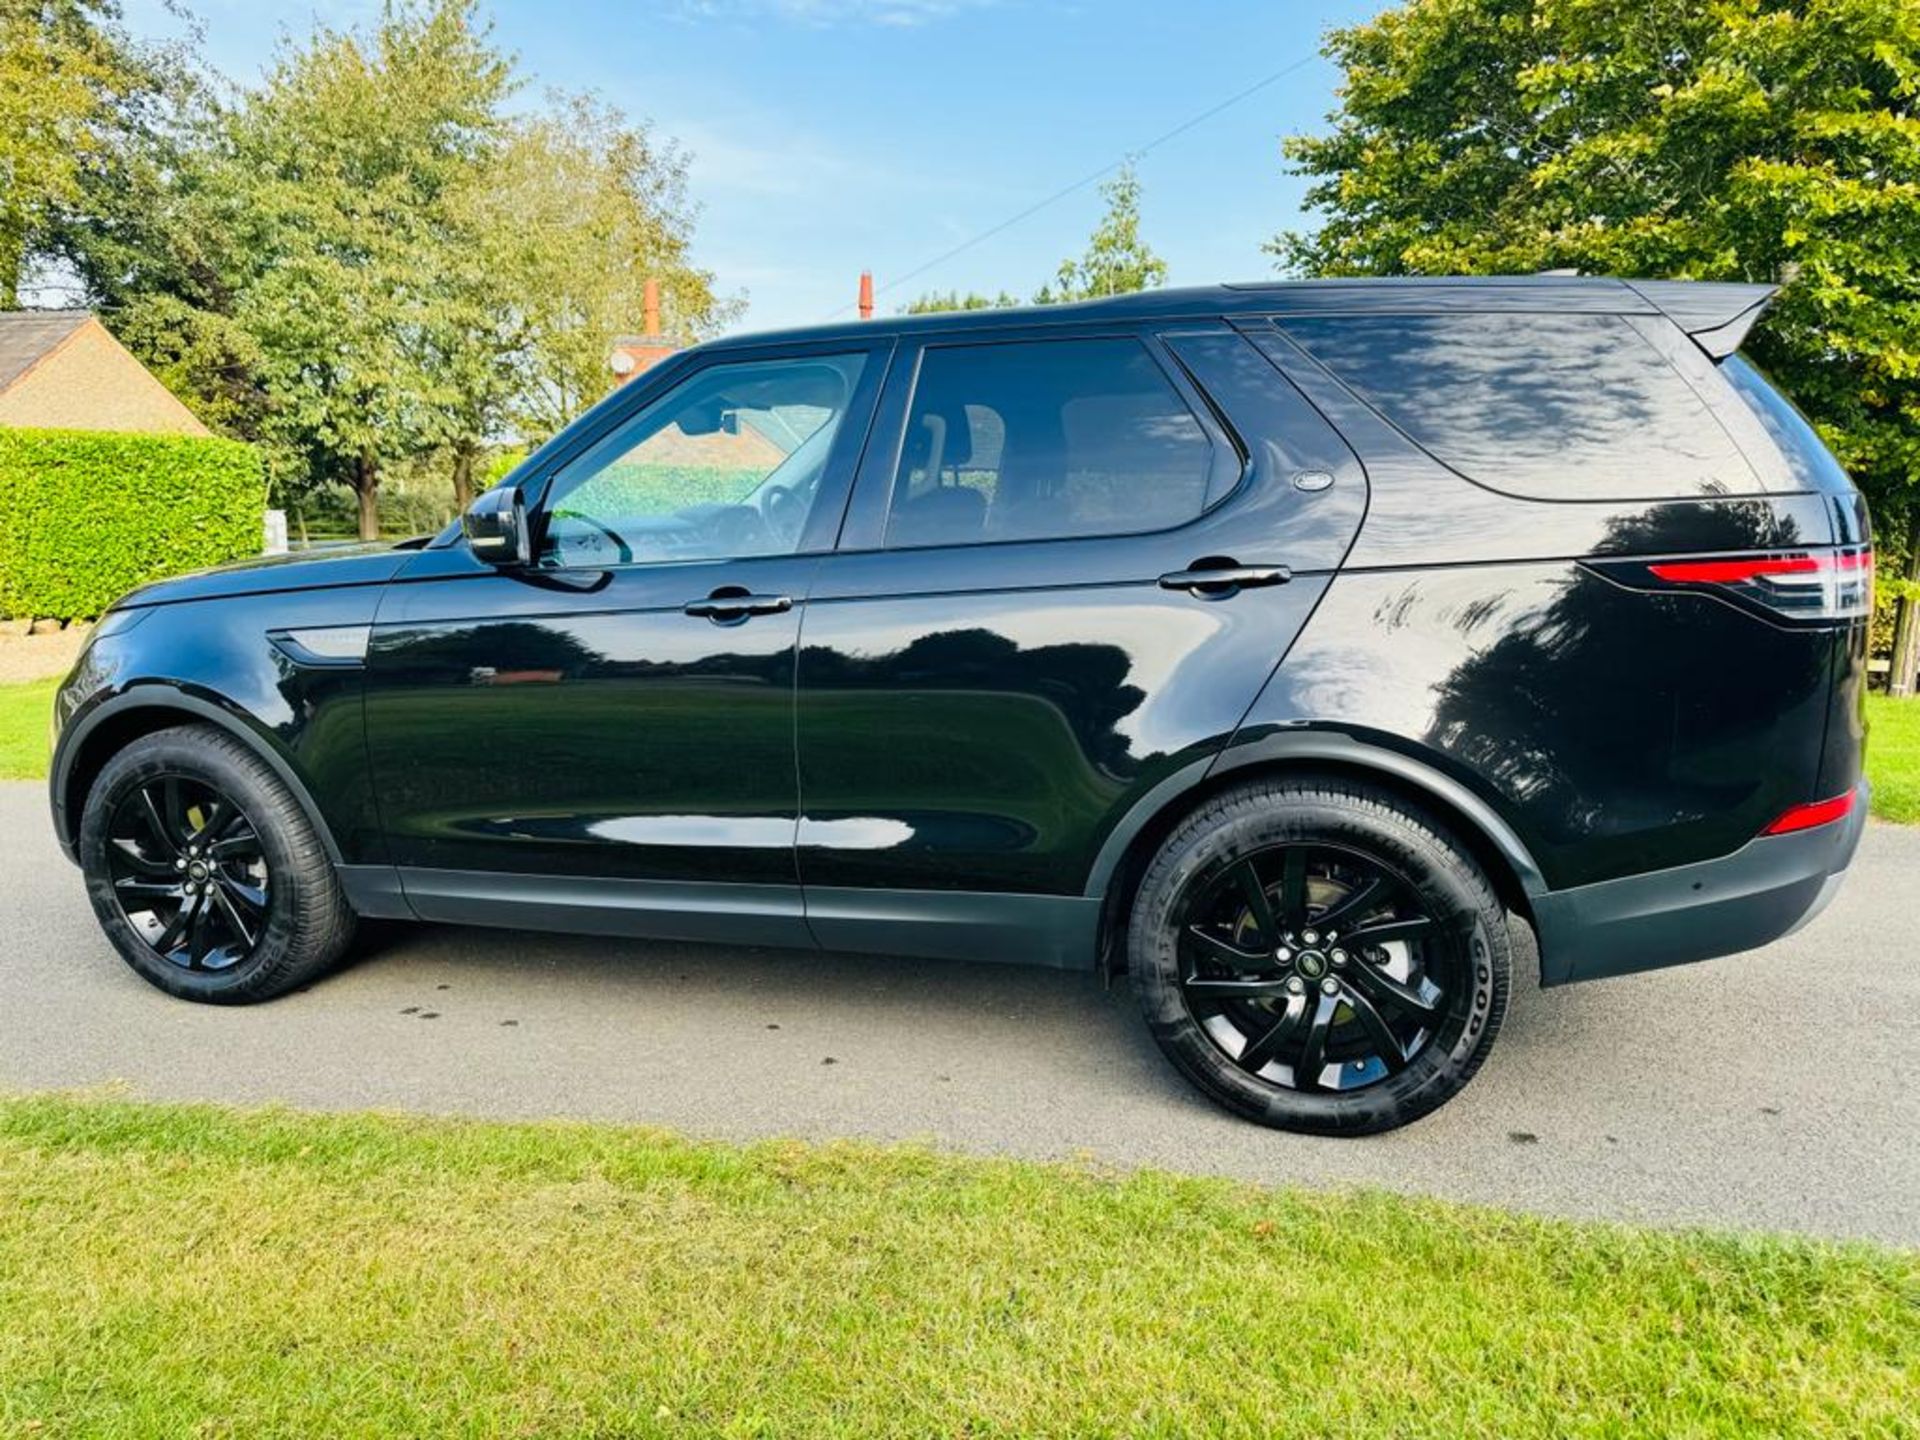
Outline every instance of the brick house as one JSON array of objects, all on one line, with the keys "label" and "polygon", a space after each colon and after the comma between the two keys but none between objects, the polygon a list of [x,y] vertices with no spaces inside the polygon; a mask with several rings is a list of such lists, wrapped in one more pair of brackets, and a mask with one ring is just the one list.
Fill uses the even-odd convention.
[{"label": "brick house", "polygon": [[95,316],[85,311],[0,311],[0,426],[71,429],[202,436],[211,432],[104,328]]}]

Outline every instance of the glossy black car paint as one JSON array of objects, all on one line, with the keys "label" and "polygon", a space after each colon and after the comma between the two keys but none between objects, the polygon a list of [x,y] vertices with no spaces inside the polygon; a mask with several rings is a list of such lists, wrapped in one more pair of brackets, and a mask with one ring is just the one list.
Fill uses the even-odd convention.
[{"label": "glossy black car paint", "polygon": [[[1541,280],[1300,285],[1158,293],[1051,312],[939,316],[700,346],[618,393],[533,456],[515,477],[535,512],[554,470],[699,366],[730,358],[865,350],[868,379],[836,442],[828,491],[798,555],[556,574],[483,565],[452,530],[423,547],[245,566],[148,586],[122,603],[144,618],[95,642],[61,695],[52,802],[68,848],[88,781],[117,743],[180,716],[218,723],[260,749],[321,821],[353,901],[365,914],[1092,965],[1139,863],[1180,812],[1231,778],[1292,766],[1374,778],[1439,811],[1480,851],[1511,903],[1538,922],[1548,981],[1707,955],[1767,939],[1803,916],[1849,856],[1858,819],[1808,837],[1754,838],[1788,806],[1848,790],[1860,777],[1864,625],[1802,630],[1766,623],[1710,595],[1637,591],[1609,566],[1623,557],[1833,546],[1867,538],[1857,496],[1797,476],[1700,348],[1738,335],[1739,288],[1696,287],[1652,300],[1622,282]],[[1753,467],[1711,494],[1616,501],[1531,500],[1457,473],[1419,447],[1316,359],[1289,324],[1325,316],[1459,313],[1619,315],[1697,386]],[[1087,334],[1133,336],[1148,347],[1207,430],[1219,472],[1217,502],[1193,523],[1159,533],[903,550],[883,549],[888,486],[922,349]],[[1208,593],[1158,583],[1197,563],[1290,571],[1287,583]],[[681,608],[726,586],[791,598],[787,610],[720,625]],[[367,626],[364,664],[327,662],[273,637],[290,630]],[[1746,928],[1689,908],[1747,896],[1760,874],[1793,895]],[[1640,953],[1611,954],[1590,938],[1617,920]]]}]

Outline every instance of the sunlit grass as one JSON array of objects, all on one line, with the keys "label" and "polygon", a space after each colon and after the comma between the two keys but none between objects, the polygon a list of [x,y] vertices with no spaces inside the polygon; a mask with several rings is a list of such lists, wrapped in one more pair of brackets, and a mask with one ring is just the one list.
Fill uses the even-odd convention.
[{"label": "sunlit grass", "polygon": [[635,1130],[261,1113],[55,1097],[0,1101],[0,1434],[153,1436],[1178,1435],[1613,1436],[1894,1435],[1920,1414],[1920,1257],[1800,1242],[1561,1223],[1377,1194],[1278,1193],[1220,1181],[953,1158],[909,1147],[702,1144]]},{"label": "sunlit grass", "polygon": [[1873,788],[1872,813],[1879,818],[1906,823],[1920,823],[1920,698],[1875,696],[1868,699],[1869,740],[1867,752],[1867,772]]},{"label": "sunlit grass", "polygon": [[57,678],[20,684],[0,685],[0,779],[32,779],[45,777],[49,762],[49,726],[53,695],[59,684]]}]

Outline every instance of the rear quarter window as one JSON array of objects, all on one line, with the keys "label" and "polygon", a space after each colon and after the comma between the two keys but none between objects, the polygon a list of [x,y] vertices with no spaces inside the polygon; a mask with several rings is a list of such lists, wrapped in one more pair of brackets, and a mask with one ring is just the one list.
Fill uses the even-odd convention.
[{"label": "rear quarter window", "polygon": [[1785,478],[1781,488],[1850,493],[1853,487],[1848,475],[1803,414],[1758,369],[1736,354],[1721,364],[1720,373],[1765,429]]},{"label": "rear quarter window", "polygon": [[1283,321],[1279,327],[1425,451],[1470,480],[1500,492],[1542,500],[1652,499],[1755,492],[1763,487],[1730,435],[1674,367],[1622,316],[1489,314],[1415,317],[1354,317]]}]

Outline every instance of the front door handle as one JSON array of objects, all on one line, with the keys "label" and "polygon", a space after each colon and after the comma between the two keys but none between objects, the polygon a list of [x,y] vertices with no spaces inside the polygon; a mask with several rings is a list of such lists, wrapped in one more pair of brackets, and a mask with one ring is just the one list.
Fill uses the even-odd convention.
[{"label": "front door handle", "polygon": [[1283,584],[1292,580],[1291,570],[1285,566],[1227,566],[1201,567],[1173,572],[1159,576],[1158,583],[1162,588],[1188,590],[1196,594],[1220,596],[1242,589]]},{"label": "front door handle", "polygon": [[682,609],[688,616],[706,618],[718,624],[737,623],[752,615],[784,613],[791,610],[793,602],[789,596],[752,593],[741,587],[721,587],[705,598],[686,603]]}]

